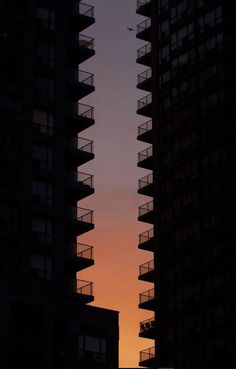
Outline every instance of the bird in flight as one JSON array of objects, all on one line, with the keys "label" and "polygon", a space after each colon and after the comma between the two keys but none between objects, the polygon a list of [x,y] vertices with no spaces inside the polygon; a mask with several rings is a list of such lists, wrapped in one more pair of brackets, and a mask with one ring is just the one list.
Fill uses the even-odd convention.
[{"label": "bird in flight", "polygon": [[127,27],[128,31],[135,31],[134,28],[130,27]]}]

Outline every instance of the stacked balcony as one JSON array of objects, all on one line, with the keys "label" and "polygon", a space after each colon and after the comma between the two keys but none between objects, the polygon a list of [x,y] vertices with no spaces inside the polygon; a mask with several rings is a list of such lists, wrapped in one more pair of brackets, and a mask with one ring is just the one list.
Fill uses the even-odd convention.
[{"label": "stacked balcony", "polygon": [[69,245],[68,254],[68,269],[73,268],[77,271],[79,271],[94,265],[93,252],[93,248],[92,246],[80,243],[73,243]]},{"label": "stacked balcony", "polygon": [[153,316],[152,318],[144,320],[145,321],[140,322],[139,337],[145,338],[149,338],[154,339],[155,333],[155,320]]},{"label": "stacked balcony", "polygon": [[85,104],[79,103],[73,103],[68,106],[68,108],[66,114],[67,126],[67,130],[69,133],[76,134],[88,128],[94,124],[94,107]]},{"label": "stacked balcony", "polygon": [[90,174],[78,171],[70,171],[67,176],[66,181],[67,194],[68,198],[73,199],[78,201],[91,195],[94,193],[94,176]]},{"label": "stacked balcony", "polygon": [[152,228],[148,230],[139,234],[139,241],[138,248],[146,251],[150,251],[153,252],[154,250],[154,233],[153,228]]},{"label": "stacked balcony", "polygon": [[136,3],[136,13],[140,15],[147,16],[145,17],[150,17],[151,13],[151,0],[137,0]]},{"label": "stacked balcony", "polygon": [[83,303],[88,303],[93,301],[93,287],[92,282],[85,281],[78,279],[76,273],[94,264],[92,246],[84,245],[78,241],[78,237],[94,228],[94,218],[93,211],[80,206],[80,201],[94,193],[94,176],[78,169],[80,166],[85,164],[94,158],[94,143],[90,139],[78,136],[82,132],[94,124],[94,108],[80,101],[95,90],[94,83],[94,75],[80,67],[80,64],[86,61],[95,54],[93,38],[83,33],[85,29],[94,23],[94,7],[77,0],[73,0],[68,3],[67,10],[68,22],[67,62],[68,68],[65,80],[67,104],[66,119],[65,159],[68,172],[65,183],[68,206],[66,210],[67,238],[70,247],[67,254],[67,275],[69,279],[67,286],[68,292],[70,296],[76,298]]},{"label": "stacked balcony", "polygon": [[68,9],[69,25],[72,30],[76,30],[79,32],[90,26],[95,22],[94,13],[94,7],[90,5],[83,3],[80,2],[76,0],[69,3],[69,5],[70,5]]},{"label": "stacked balcony", "polygon": [[154,261],[153,259],[139,266],[139,280],[145,281],[148,282],[154,282]]},{"label": "stacked balcony", "polygon": [[148,120],[147,122],[143,123],[142,124],[138,126],[138,130],[137,139],[140,141],[145,142],[151,144],[152,144],[153,140],[152,127],[152,120]]},{"label": "stacked balcony", "polygon": [[140,357],[139,364],[140,366],[149,367],[154,367],[155,361],[155,348],[154,346],[140,352]]},{"label": "stacked balcony", "polygon": [[[142,150],[138,153],[138,160],[137,165],[141,168],[152,171],[153,169],[153,126],[152,117],[153,113],[152,92],[153,85],[152,70],[151,19],[151,14],[152,0],[137,0],[137,8],[136,13],[148,17],[137,25],[137,38],[147,42],[144,46],[140,47],[137,51],[137,63],[149,67],[138,75],[137,82],[137,88],[147,92],[149,94],[138,100],[137,107],[137,114],[150,118],[150,119],[138,126],[138,131],[137,138],[138,140],[152,145]],[[138,184],[138,193],[145,196],[154,197],[154,184],[153,171],[139,179]],[[154,258],[146,262],[139,266],[139,274],[138,279],[148,283],[154,283],[155,279]],[[154,311],[156,307],[155,293],[155,289],[151,288],[139,294],[139,308]],[[138,220],[153,225],[155,216],[154,202],[151,200],[140,206],[139,209]],[[139,234],[139,249],[151,252],[154,252],[154,230],[152,228]],[[155,339],[155,320],[152,318],[140,323],[140,330],[139,337]],[[154,366],[155,360],[155,348],[152,347],[141,352],[139,365],[149,367]]]},{"label": "stacked balcony", "polygon": [[75,299],[82,304],[90,303],[90,302],[94,301],[93,290],[93,283],[89,281],[79,279],[75,278],[73,278],[68,279],[66,284],[67,286],[67,291],[69,291],[69,296],[74,299]]}]

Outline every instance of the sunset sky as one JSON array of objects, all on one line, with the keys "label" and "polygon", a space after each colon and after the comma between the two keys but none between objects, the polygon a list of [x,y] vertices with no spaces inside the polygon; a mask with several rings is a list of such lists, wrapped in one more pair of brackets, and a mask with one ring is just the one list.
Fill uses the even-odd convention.
[{"label": "sunset sky", "polygon": [[80,65],[80,69],[95,73],[96,92],[80,101],[95,106],[96,125],[83,132],[81,136],[95,141],[95,159],[79,169],[95,175],[95,194],[81,201],[80,206],[93,209],[95,213],[95,230],[79,238],[80,241],[94,246],[95,266],[80,273],[78,278],[94,281],[95,305],[120,311],[120,367],[138,367],[139,351],[152,346],[152,341],[138,338],[139,322],[152,316],[151,312],[138,309],[138,303],[139,293],[153,287],[148,283],[138,281],[138,266],[151,259],[153,254],[138,250],[138,234],[150,228],[148,224],[137,222],[138,206],[151,199],[137,194],[137,185],[138,179],[149,173],[143,169],[137,168],[137,152],[148,146],[136,140],[138,125],[149,119],[136,115],[137,100],[146,94],[136,89],[137,75],[146,68],[136,64],[136,50],[145,43],[136,39],[136,32],[128,32],[127,26],[135,28],[144,18],[136,15],[136,0],[85,0],[84,2],[95,6],[96,24],[81,33],[95,38],[96,55],[90,60]]}]

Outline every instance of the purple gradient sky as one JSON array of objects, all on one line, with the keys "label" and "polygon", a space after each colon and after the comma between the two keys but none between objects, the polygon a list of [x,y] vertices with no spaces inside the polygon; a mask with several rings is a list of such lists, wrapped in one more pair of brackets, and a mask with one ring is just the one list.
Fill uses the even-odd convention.
[{"label": "purple gradient sky", "polygon": [[81,33],[95,38],[95,45],[96,53],[95,57],[81,65],[80,69],[95,73],[96,92],[80,101],[95,106],[96,125],[81,133],[81,136],[95,141],[95,160],[81,167],[80,170],[95,175],[95,194],[81,202],[81,206],[95,210],[95,230],[79,238],[80,242],[95,245],[95,266],[79,274],[81,278],[94,281],[95,305],[120,311],[120,367],[133,367],[138,366],[139,351],[152,345],[151,341],[138,339],[138,327],[139,321],[149,318],[153,314],[138,309],[138,294],[152,287],[151,284],[138,281],[138,266],[152,258],[152,254],[137,249],[138,235],[152,226],[137,222],[138,206],[151,199],[137,194],[137,180],[149,172],[137,167],[137,152],[148,146],[136,140],[138,125],[148,120],[148,118],[136,116],[137,100],[146,94],[136,89],[137,74],[146,69],[136,64],[136,50],[145,43],[136,39],[136,32],[128,32],[127,26],[135,28],[145,18],[135,15],[136,0],[84,0],[84,2],[95,6],[96,24]]}]

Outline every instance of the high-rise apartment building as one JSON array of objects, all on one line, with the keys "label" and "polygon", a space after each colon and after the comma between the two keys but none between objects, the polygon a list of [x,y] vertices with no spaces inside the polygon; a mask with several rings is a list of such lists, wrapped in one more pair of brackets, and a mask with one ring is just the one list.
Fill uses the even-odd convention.
[{"label": "high-rise apartment building", "polygon": [[94,124],[94,108],[79,101],[94,91],[94,75],[82,69],[79,65],[94,55],[94,40],[82,32],[94,22],[94,8],[77,0],[0,0],[0,138],[1,147],[0,164],[1,171],[0,186],[0,320],[1,324],[0,367],[118,367],[118,312],[86,305],[94,300],[92,282],[78,279],[77,273],[93,264],[93,246],[81,244],[79,236],[94,228],[93,211],[80,206],[80,201],[94,192],[93,175],[82,172],[79,167],[94,158],[93,143],[82,132]]},{"label": "high-rise apartment building", "polygon": [[140,308],[151,310],[150,319],[140,323],[140,336],[155,340],[140,353],[140,365],[150,367],[235,367],[234,349],[236,344],[235,315],[236,263],[235,233],[236,203],[235,180],[236,157],[235,140],[236,136],[235,123],[235,46],[236,30],[235,26],[236,2],[219,0],[137,0],[137,13],[146,17],[137,27],[137,37],[147,42],[138,50],[137,62],[148,68],[138,76],[138,88],[147,91],[148,95],[138,101],[138,112],[148,120],[138,127],[138,139],[150,145],[138,155],[138,166],[151,171],[139,181],[139,193],[149,196],[149,201],[139,208],[139,220],[151,224],[152,228],[140,235],[139,248],[153,253],[149,261],[140,266],[140,279],[152,283],[146,291],[140,294]]}]

